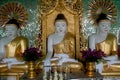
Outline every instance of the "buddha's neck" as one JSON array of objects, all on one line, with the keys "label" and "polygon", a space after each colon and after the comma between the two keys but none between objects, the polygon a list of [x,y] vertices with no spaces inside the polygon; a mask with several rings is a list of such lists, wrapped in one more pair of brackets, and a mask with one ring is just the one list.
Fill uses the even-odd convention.
[{"label": "buddha's neck", "polygon": [[8,39],[12,40],[16,38],[18,36],[16,35],[14,36],[8,36]]},{"label": "buddha's neck", "polygon": [[101,36],[102,38],[102,36],[106,37],[108,34],[109,33],[97,32],[97,35]]},{"label": "buddha's neck", "polygon": [[64,36],[66,34],[64,33],[54,33],[57,34],[59,36]]},{"label": "buddha's neck", "polygon": [[107,33],[97,33],[96,38],[96,43],[99,43],[105,40],[108,34],[109,33],[105,34]]}]

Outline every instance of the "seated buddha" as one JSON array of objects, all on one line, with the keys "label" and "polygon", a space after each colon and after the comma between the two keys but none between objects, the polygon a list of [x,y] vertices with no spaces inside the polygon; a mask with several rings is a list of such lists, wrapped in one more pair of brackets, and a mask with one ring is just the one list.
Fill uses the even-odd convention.
[{"label": "seated buddha", "polygon": [[[110,30],[110,29],[112,22],[108,19],[106,14],[101,13],[96,21],[97,28],[96,33],[93,33],[93,34],[89,36],[89,48],[93,49],[91,50],[95,49],[99,50],[100,48],[106,55],[106,57],[103,57],[103,61],[98,64],[96,64],[96,69],[101,73],[106,70],[110,70],[114,71],[116,66],[117,67],[119,67],[120,68],[119,62],[120,64],[120,62],[118,58],[117,51],[117,39],[115,35],[109,32]],[[114,66],[111,65],[114,65],[115,64]]]},{"label": "seated buddha", "polygon": [[[16,21],[18,20],[12,19],[6,23],[5,26],[5,31],[7,35],[8,36],[3,37],[0,41],[0,57],[1,55],[0,60],[1,58],[0,67],[0,71],[2,71],[6,64],[6,68],[9,70],[11,70],[19,67],[20,68],[25,69],[20,65],[23,65],[24,62],[22,61],[22,57],[21,55],[28,46],[28,42],[26,38],[22,36],[21,36],[18,34],[19,30],[20,27],[18,22]],[[15,70],[18,72],[18,69]]]},{"label": "seated buddha", "polygon": [[[64,67],[64,66],[68,66],[71,72],[74,71],[81,71],[83,69],[83,65],[82,63],[77,61],[76,59],[75,61],[75,39],[74,35],[69,32],[67,32],[67,25],[68,27],[67,21],[64,15],[62,14],[58,14],[56,18],[54,23],[55,27],[55,32],[51,34],[48,36],[47,47],[47,53],[46,57],[44,61],[44,66],[54,66],[58,65]],[[50,68],[46,68],[48,67],[44,68],[44,70],[49,71]]]}]

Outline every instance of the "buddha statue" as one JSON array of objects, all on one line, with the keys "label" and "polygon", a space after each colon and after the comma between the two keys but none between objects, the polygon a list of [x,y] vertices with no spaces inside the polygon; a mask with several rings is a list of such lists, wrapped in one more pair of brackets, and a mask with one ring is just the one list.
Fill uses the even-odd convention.
[{"label": "buddha statue", "polygon": [[[67,21],[64,15],[62,14],[58,14],[56,18],[54,23],[55,27],[55,32],[53,33],[48,36],[47,47],[47,53],[46,57],[44,61],[44,66],[54,66],[58,65],[64,67],[64,66],[68,66],[71,72],[78,71],[78,72],[82,70],[83,69],[83,65],[82,63],[77,61],[76,59],[75,61],[75,39],[74,35],[69,32],[67,32],[67,25],[68,27]],[[47,68],[43,68],[47,71],[49,71],[50,68],[49,68],[45,67]]]},{"label": "buddha statue", "polygon": [[119,58],[118,60],[117,49],[117,39],[115,35],[109,32],[112,24],[112,22],[108,19],[106,14],[102,13],[100,14],[99,15],[99,16],[96,21],[96,25],[97,25],[96,29],[96,33],[94,33],[91,35],[90,35],[88,40],[89,42],[88,41],[89,45],[89,48],[93,49],[91,50],[95,49],[99,50],[100,48],[106,55],[106,57],[103,57],[103,61],[98,64],[96,64],[96,69],[101,73],[106,70],[110,70],[110,68],[113,72],[115,69],[116,68],[111,66],[114,64],[117,64],[115,65],[120,67],[119,62],[120,64]]},{"label": "buddha statue", "polygon": [[[28,46],[28,42],[26,38],[22,36],[20,36],[19,31],[20,27],[18,22],[16,21],[18,20],[12,19],[6,23],[5,26],[5,31],[7,36],[6,36],[1,39],[0,40],[0,54],[1,58],[0,56],[1,61],[0,64],[1,62],[0,67],[0,71],[3,70],[3,69],[5,66],[6,63],[7,69],[11,70],[13,68],[19,67],[21,68],[20,64],[23,65],[24,61],[22,61],[22,55],[21,55]],[[18,66],[16,65],[19,64]],[[17,69],[16,71],[18,71]],[[12,66],[13,65],[15,66]]]}]

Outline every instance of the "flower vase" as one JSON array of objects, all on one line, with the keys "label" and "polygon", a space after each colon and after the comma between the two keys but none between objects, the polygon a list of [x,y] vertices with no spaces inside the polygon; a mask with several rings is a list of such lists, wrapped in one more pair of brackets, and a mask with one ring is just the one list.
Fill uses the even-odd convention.
[{"label": "flower vase", "polygon": [[93,77],[95,73],[95,62],[87,62],[86,65],[86,75],[89,77]]},{"label": "flower vase", "polygon": [[28,64],[28,78],[32,79],[36,77],[35,66],[35,62],[33,61],[29,61]]}]

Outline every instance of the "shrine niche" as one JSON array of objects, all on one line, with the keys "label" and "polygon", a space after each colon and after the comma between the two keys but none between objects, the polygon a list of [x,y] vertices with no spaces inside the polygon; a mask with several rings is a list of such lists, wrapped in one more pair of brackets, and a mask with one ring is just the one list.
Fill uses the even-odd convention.
[{"label": "shrine niche", "polygon": [[81,56],[80,53],[79,55],[81,49],[84,49],[82,48],[87,46],[83,45],[84,42],[81,40],[85,40],[80,38],[83,38],[81,30],[82,27],[81,26],[82,10],[82,0],[68,0],[70,1],[66,0],[40,0],[39,3],[39,12],[40,18],[39,16],[41,27],[40,31],[40,35],[41,41],[40,46],[43,52],[44,56],[45,56],[47,52],[47,47],[46,49],[47,43],[47,39],[48,35],[54,32],[54,22],[57,15],[61,13],[64,14],[64,15],[66,18],[68,22],[68,32],[72,33],[75,37],[75,47],[76,57]]}]

